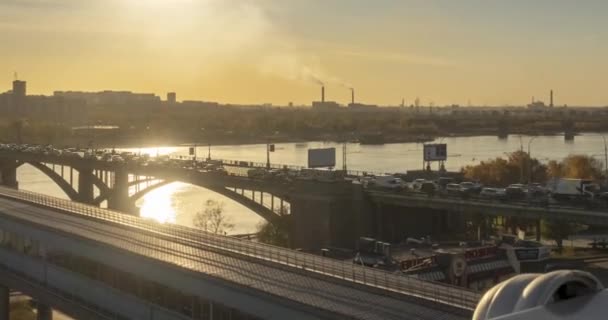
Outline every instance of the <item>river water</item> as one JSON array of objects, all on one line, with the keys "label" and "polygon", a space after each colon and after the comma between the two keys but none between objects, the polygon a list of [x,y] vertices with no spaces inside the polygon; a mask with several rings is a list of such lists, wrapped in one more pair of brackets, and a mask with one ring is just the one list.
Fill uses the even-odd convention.
[{"label": "river water", "polygon": [[[604,156],[604,142],[601,136],[592,134],[577,135],[574,142],[564,141],[564,136],[514,136],[501,140],[494,136],[464,137],[449,137],[435,140],[448,145],[448,158],[445,168],[451,171],[457,170],[466,165],[501,156],[520,149],[528,150],[529,145],[532,156],[544,162],[551,160],[559,160],[570,154],[584,154],[591,155],[603,162]],[[140,209],[140,215],[162,221],[191,226],[193,217],[197,211],[203,210],[205,201],[209,199],[221,201],[224,205],[224,213],[235,226],[229,233],[238,234],[255,232],[262,219],[246,208],[230,200],[205,189],[182,183],[173,183],[152,191],[140,199],[137,204]],[[399,143],[398,144],[372,145],[346,144],[348,170],[380,172],[402,172],[422,169],[422,143]],[[271,163],[306,166],[308,148],[335,147],[337,150],[337,167],[342,169],[342,144],[327,142],[310,142],[306,143],[286,143],[276,144],[276,150],[270,156]],[[211,146],[211,158],[249,161],[266,163],[266,144],[250,145]],[[65,194],[46,176],[29,165],[23,165],[18,170],[18,178],[21,189],[42,193],[57,197],[66,198]],[[152,155],[188,155],[188,147],[183,146],[169,147],[164,146],[158,148],[124,149],[130,151],[145,153]],[[208,146],[197,147],[197,157],[206,158],[208,154]]]}]

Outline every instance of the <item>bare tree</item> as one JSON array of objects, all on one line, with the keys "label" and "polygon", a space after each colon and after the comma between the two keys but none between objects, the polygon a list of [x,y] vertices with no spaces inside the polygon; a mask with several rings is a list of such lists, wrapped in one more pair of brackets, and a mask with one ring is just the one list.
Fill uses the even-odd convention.
[{"label": "bare tree", "polygon": [[223,214],[224,210],[224,203],[209,198],[205,203],[204,209],[196,213],[193,219],[194,226],[204,231],[216,234],[224,234],[233,229],[235,225],[231,223],[230,219]]}]

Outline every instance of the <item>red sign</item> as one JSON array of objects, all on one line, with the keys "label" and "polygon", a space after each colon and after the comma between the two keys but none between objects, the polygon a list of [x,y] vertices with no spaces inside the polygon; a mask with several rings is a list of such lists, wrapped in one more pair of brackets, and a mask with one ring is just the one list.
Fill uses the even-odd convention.
[{"label": "red sign", "polygon": [[435,266],[436,264],[436,257],[437,256],[434,255],[430,256],[415,258],[410,259],[401,261],[401,269],[404,270],[408,270],[415,267],[422,266],[428,267]]}]

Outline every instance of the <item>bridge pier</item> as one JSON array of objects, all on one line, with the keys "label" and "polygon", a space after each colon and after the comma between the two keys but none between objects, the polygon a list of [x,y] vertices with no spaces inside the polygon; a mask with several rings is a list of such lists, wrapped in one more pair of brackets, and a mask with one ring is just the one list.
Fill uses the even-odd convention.
[{"label": "bridge pier", "polygon": [[11,188],[18,189],[17,172],[17,162],[14,160],[8,160],[0,162],[0,183],[4,186]]},{"label": "bridge pier", "polygon": [[9,312],[10,314],[10,290],[9,288],[4,286],[0,286],[0,319],[10,319]]},{"label": "bridge pier", "polygon": [[114,182],[111,194],[108,200],[108,209],[124,212],[132,214],[136,214],[136,208],[134,204],[129,197],[129,173],[123,169],[119,169],[114,172]]},{"label": "bridge pier", "polygon": [[94,173],[92,168],[88,167],[78,168],[78,202],[89,204],[93,204],[94,198]]},{"label": "bridge pier", "polygon": [[291,247],[300,248],[307,251],[317,251],[328,246],[348,248],[353,248],[360,233],[360,220],[357,216],[359,213],[357,207],[362,206],[361,201],[353,201],[353,190],[352,184],[320,184],[313,182],[303,182],[296,186],[294,192],[290,195],[291,225]]},{"label": "bridge pier", "polygon": [[37,320],[52,320],[53,316],[52,308],[47,305],[39,303],[38,301],[37,308]]}]

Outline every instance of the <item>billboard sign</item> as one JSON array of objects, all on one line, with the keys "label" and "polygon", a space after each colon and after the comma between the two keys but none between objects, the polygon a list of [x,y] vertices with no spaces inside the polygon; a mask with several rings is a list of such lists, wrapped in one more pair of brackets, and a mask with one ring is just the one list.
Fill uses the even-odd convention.
[{"label": "billboard sign", "polygon": [[336,163],[336,148],[325,148],[323,149],[308,149],[308,167],[312,168],[335,167]]},{"label": "billboard sign", "polygon": [[425,144],[423,150],[424,161],[443,161],[447,160],[447,144]]}]

